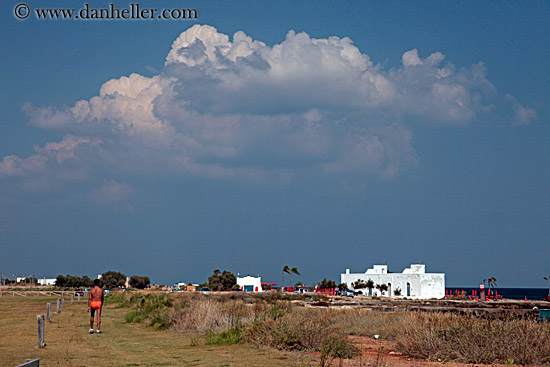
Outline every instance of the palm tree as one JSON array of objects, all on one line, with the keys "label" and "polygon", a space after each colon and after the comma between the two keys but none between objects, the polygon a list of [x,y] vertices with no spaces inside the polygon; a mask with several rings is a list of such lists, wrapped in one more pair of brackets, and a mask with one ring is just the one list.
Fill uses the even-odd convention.
[{"label": "palm tree", "polygon": [[497,281],[495,277],[491,277],[487,279],[484,279],[484,282],[487,281],[488,287],[488,292],[490,296],[491,294],[491,287],[496,288],[497,284]]},{"label": "palm tree", "polygon": [[297,275],[302,275],[299,272],[297,267],[291,267],[289,270],[290,281],[291,283],[291,289],[293,285],[292,282],[292,275],[293,273]]},{"label": "palm tree", "polygon": [[549,282],[549,292],[548,296],[550,299],[550,275],[549,277],[545,277],[543,278]]},{"label": "palm tree", "polygon": [[282,284],[281,291],[283,294],[284,290],[284,273],[286,273],[290,274],[290,269],[288,265],[285,265],[282,270]]}]

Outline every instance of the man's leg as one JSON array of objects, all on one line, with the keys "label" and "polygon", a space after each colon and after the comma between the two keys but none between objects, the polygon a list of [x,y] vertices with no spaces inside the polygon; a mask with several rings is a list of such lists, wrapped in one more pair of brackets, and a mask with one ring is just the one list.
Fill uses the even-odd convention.
[{"label": "man's leg", "polygon": [[91,308],[90,324],[90,328],[89,332],[91,333],[93,332],[94,316],[94,308]]},{"label": "man's leg", "polygon": [[101,322],[101,314],[102,308],[100,308],[102,307],[98,308],[97,313],[97,330],[99,334]]}]

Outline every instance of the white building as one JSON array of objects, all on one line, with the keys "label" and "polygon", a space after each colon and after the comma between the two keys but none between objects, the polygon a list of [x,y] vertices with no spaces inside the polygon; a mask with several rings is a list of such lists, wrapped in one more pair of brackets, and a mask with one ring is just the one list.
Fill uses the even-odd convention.
[{"label": "white building", "polygon": [[237,277],[237,283],[244,292],[261,292],[263,291],[261,283],[261,277],[259,276],[257,277],[248,276],[244,277]]},{"label": "white building", "polygon": [[49,278],[51,279],[45,278],[41,278],[43,279],[37,279],[38,284],[41,285],[45,286],[48,285],[55,285],[56,279],[57,278]]},{"label": "white building", "polygon": [[[353,290],[353,283],[359,280],[366,282],[371,279],[375,286],[385,284],[389,290],[384,292],[384,296],[395,297],[397,289],[401,297],[417,299],[445,298],[445,273],[425,273],[425,264],[412,264],[409,268],[404,269],[402,273],[396,273],[388,272],[387,265],[374,265],[372,269],[367,269],[366,273],[351,273],[347,268],[345,274],[341,274],[341,283],[345,283]],[[366,288],[360,290],[365,294],[380,296],[381,294],[380,290],[375,288],[371,290]]]}]

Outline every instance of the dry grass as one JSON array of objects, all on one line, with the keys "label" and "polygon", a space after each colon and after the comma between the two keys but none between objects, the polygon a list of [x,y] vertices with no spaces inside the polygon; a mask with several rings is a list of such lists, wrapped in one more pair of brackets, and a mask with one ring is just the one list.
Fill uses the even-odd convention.
[{"label": "dry grass", "polygon": [[254,319],[257,309],[251,305],[247,305],[243,300],[239,299],[229,301],[217,300],[210,297],[202,297],[198,295],[188,297],[182,302],[182,297],[179,297],[180,302],[185,303],[185,306],[170,313],[170,324],[174,329],[182,331],[195,331],[201,333],[229,331],[233,329],[240,328]]},{"label": "dry grass", "polygon": [[[206,336],[190,334],[169,330],[160,331],[143,324],[126,323],[123,318],[128,308],[121,308],[107,300],[102,317],[102,335],[91,335],[87,333],[89,326],[89,316],[86,302],[82,301],[71,306],[67,300],[65,309],[59,314],[55,314],[55,298],[42,297],[15,297],[3,295],[0,299],[0,366],[12,367],[20,364],[26,359],[40,358],[40,366],[92,366],[96,367],[129,366],[279,366],[292,364],[292,356],[287,353],[270,350],[258,350],[250,346],[240,344],[229,346],[208,345]],[[45,314],[47,302],[51,302],[54,309],[51,323],[46,325],[45,339],[46,347],[42,349],[37,348],[36,314]]]},{"label": "dry grass", "polygon": [[402,320],[403,332],[397,338],[399,350],[412,357],[431,360],[456,361],[467,363],[484,363],[488,364],[499,363],[505,364],[538,365],[550,363],[550,324],[527,320],[517,320],[481,319],[470,316],[434,313],[410,313]]}]

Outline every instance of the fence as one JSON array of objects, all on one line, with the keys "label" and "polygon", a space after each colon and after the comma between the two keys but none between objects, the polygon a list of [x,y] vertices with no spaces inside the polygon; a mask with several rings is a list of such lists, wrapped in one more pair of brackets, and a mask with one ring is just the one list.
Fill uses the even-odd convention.
[{"label": "fence", "polygon": [[37,290],[29,291],[19,291],[3,289],[0,286],[0,296],[16,296],[25,297],[34,295],[43,296],[58,296],[62,298],[66,297],[70,294],[73,298],[75,294],[78,294],[79,300],[81,294],[85,297],[87,297],[89,292],[85,292],[67,291],[35,291]]}]

